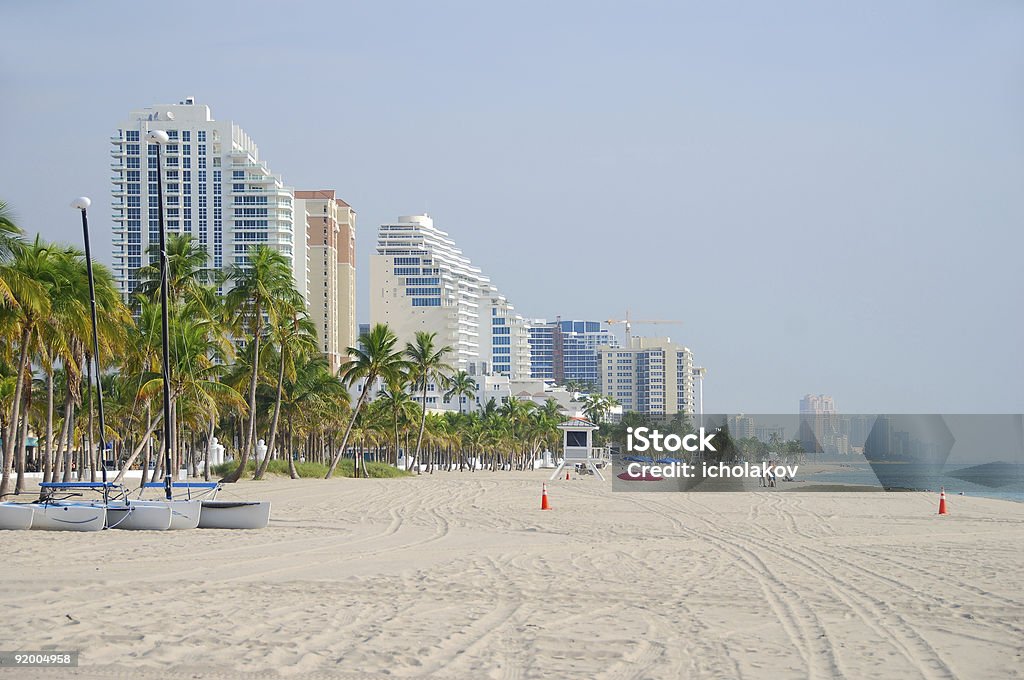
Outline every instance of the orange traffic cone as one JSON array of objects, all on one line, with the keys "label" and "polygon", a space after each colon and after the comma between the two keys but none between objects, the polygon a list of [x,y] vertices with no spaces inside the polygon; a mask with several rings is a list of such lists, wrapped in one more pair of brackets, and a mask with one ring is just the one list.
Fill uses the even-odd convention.
[{"label": "orange traffic cone", "polygon": [[570,474],[567,470],[566,474],[566,478],[565,476],[566,481],[569,481],[570,479]]},{"label": "orange traffic cone", "polygon": [[550,508],[546,488],[546,482],[542,488],[542,497],[541,510],[549,510]]},{"label": "orange traffic cone", "polygon": [[948,514],[946,503],[946,499],[944,490],[943,486],[940,491],[940,496],[938,514],[943,515]]}]

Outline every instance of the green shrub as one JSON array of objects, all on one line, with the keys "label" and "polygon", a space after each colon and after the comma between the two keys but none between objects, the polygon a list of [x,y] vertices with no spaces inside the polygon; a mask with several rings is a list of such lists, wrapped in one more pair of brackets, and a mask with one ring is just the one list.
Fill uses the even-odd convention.
[{"label": "green shrub", "polygon": [[[393,478],[410,476],[410,472],[396,468],[389,464],[377,462],[367,462],[366,467],[371,478]],[[315,462],[295,462],[296,473],[301,478],[322,478],[327,474],[328,465]],[[274,459],[268,464],[267,473],[275,475],[286,476],[290,474],[287,460]],[[353,461],[349,458],[340,462],[334,476],[341,477],[353,477]],[[237,463],[231,461],[211,467],[212,475],[220,477],[227,475],[235,469]],[[256,466],[253,460],[247,462],[245,476],[252,476],[255,472]]]}]

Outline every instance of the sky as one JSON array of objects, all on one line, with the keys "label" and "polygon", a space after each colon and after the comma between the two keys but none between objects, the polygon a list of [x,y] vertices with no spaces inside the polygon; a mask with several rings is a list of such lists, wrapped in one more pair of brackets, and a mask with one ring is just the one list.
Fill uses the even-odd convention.
[{"label": "sky", "polygon": [[0,193],[28,232],[77,243],[81,227],[67,203],[77,195],[90,195],[96,257],[110,263],[110,136],[133,109],[194,98],[248,131],[272,169],[294,188],[333,188],[357,210],[358,319],[367,322],[369,261],[379,224],[426,210],[526,317],[680,319],[680,325],[634,327],[634,335],[667,335],[693,349],[696,363],[706,367],[705,411],[794,412],[804,393],[830,393],[842,412],[1024,412],[1024,266],[1024,4],[1014,0],[867,2],[297,2],[73,2],[6,0],[0,4],[0,88]]}]

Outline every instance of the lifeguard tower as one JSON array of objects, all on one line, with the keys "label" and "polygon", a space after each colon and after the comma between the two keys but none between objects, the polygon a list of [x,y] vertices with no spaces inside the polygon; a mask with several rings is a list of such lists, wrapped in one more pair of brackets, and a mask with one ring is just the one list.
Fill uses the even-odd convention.
[{"label": "lifeguard tower", "polygon": [[583,418],[573,417],[557,426],[563,432],[563,459],[549,480],[555,480],[567,465],[584,465],[604,482],[604,478],[596,464],[604,460],[596,456],[593,445],[593,433],[598,430],[599,426]]}]

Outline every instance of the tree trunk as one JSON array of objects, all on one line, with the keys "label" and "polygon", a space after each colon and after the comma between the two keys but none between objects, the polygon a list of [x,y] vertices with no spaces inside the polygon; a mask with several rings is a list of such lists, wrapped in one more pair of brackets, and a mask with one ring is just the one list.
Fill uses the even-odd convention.
[{"label": "tree trunk", "polygon": [[69,394],[69,401],[67,405],[66,428],[65,427],[66,437],[63,466],[62,482],[70,482],[73,468],[74,444],[74,434],[75,406],[73,400],[73,396]]},{"label": "tree trunk", "polygon": [[250,412],[248,434],[241,450],[239,463],[236,469],[220,481],[224,483],[236,483],[243,473],[250,454],[255,448],[256,438],[256,393],[259,365],[259,358],[261,335],[261,311],[258,304],[255,310],[256,325],[253,340],[253,363],[248,405]]},{"label": "tree trunk", "polygon": [[291,479],[298,479],[298,474],[295,465],[294,459],[292,421],[289,417],[286,427],[286,452],[289,468],[289,474]]},{"label": "tree trunk", "polygon": [[10,485],[11,467],[13,463],[15,448],[15,434],[18,428],[25,372],[28,364],[29,350],[28,346],[31,335],[31,325],[27,324],[22,332],[19,359],[16,376],[15,388],[11,410],[11,414],[7,421],[9,436],[4,438],[3,447],[3,469],[0,478],[0,499],[8,493]]},{"label": "tree trunk", "polygon": [[420,462],[421,448],[423,436],[425,428],[426,415],[427,381],[427,376],[423,376],[422,397],[421,422],[417,439],[415,460],[417,467],[417,474],[422,474]]},{"label": "tree trunk", "polygon": [[275,450],[277,431],[283,391],[283,384],[285,369],[285,358],[283,347],[280,356],[280,364],[277,385],[274,411],[272,419],[270,435],[267,445],[267,452],[264,460],[257,469],[253,479],[260,480],[266,472],[270,460]]},{"label": "tree trunk", "polygon": [[30,396],[31,390],[26,395],[24,413],[22,420],[18,443],[17,464],[17,474],[15,486],[15,493],[19,494],[24,491],[26,464],[26,448],[28,433],[30,401]]},{"label": "tree trunk", "polygon": [[377,376],[367,376],[365,387],[361,392],[347,427],[339,450],[333,457],[332,462],[326,475],[325,480],[331,478],[345,450],[348,440],[356,419],[373,382]]},{"label": "tree trunk", "polygon": [[215,435],[215,426],[216,422],[215,418],[215,414],[211,412],[210,421],[210,427],[207,442],[207,446],[204,464],[204,481],[209,481],[211,476],[210,463],[210,456],[213,439]]},{"label": "tree trunk", "polygon": [[[151,420],[146,432],[132,453],[122,466],[116,477],[111,481],[116,484],[121,483],[126,473],[131,467],[140,454],[147,446],[152,435],[159,425],[162,419],[162,413],[155,420]],[[153,479],[156,479],[155,469]]]},{"label": "tree trunk", "polygon": [[53,438],[54,383],[52,365],[47,373],[47,416],[45,438],[45,444],[43,464],[43,481],[48,482],[52,481],[53,469],[53,452],[52,448]]}]

